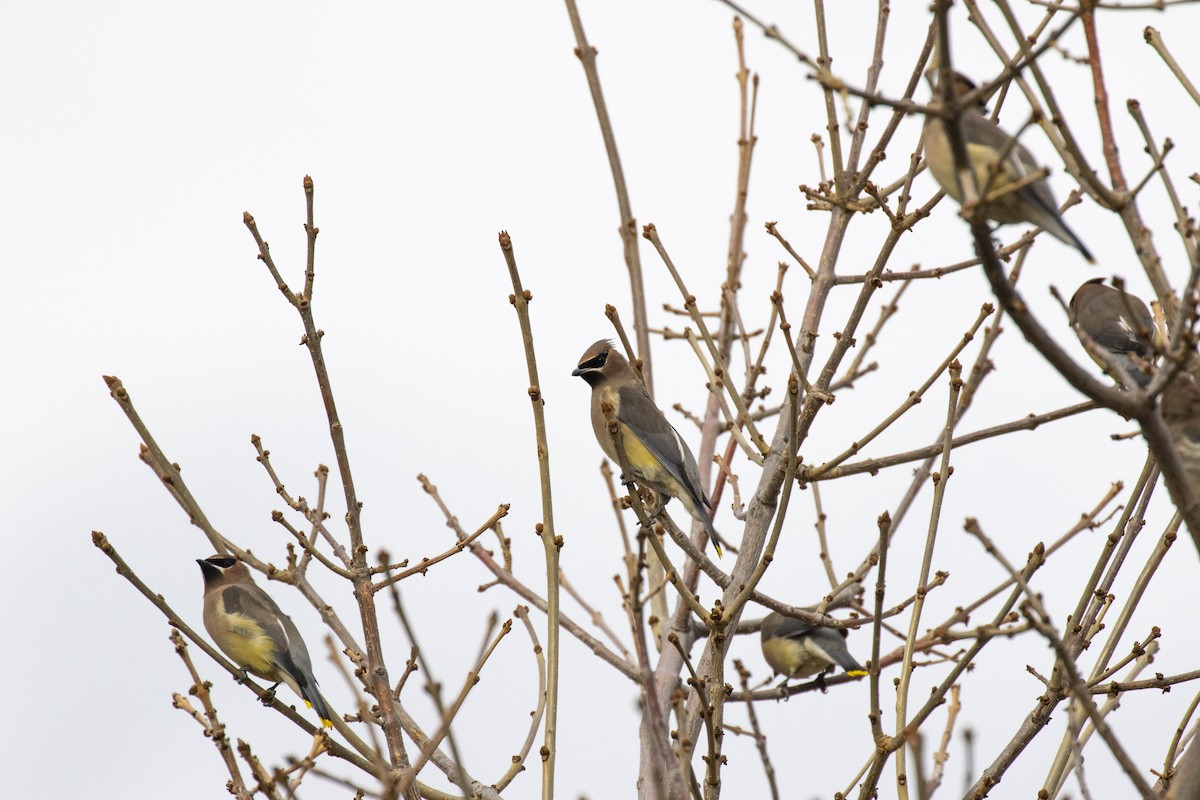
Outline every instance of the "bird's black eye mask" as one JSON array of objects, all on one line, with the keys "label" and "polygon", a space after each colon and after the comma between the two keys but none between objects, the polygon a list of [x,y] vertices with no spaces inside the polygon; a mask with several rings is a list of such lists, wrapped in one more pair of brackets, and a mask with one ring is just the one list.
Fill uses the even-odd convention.
[{"label": "bird's black eye mask", "polygon": [[227,569],[235,565],[237,562],[236,558],[229,556],[216,556],[205,560],[211,564],[222,569]]},{"label": "bird's black eye mask", "polygon": [[609,351],[605,350],[593,358],[579,364],[578,368],[581,372],[586,370],[599,369],[605,365]]}]

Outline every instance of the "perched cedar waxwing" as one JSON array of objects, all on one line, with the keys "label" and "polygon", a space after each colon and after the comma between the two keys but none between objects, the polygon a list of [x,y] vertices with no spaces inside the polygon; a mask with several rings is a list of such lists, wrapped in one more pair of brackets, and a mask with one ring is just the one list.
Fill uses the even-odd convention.
[{"label": "perched cedar waxwing", "polygon": [[771,612],[764,618],[761,628],[761,646],[764,657],[775,673],[784,675],[785,679],[807,677],[821,673],[834,666],[840,666],[850,677],[859,677],[869,674],[849,653],[845,643],[848,633],[845,629],[836,629],[814,626],[794,618]]},{"label": "perched cedar waxwing", "polygon": [[1161,398],[1160,410],[1194,494],[1200,500],[1200,386],[1193,375],[1181,370],[1173,376],[1164,389]]},{"label": "perched cedar waxwing", "polygon": [[[1118,289],[1104,285],[1104,278],[1097,278],[1083,283],[1072,297],[1070,304],[1071,319],[1082,339],[1086,336],[1099,349],[1107,353],[1139,387],[1145,388],[1151,380],[1150,365],[1154,358],[1155,321],[1149,309],[1141,299]],[[1107,372],[1110,367],[1089,351],[1090,356]],[[1125,387],[1125,376],[1109,374]]]},{"label": "perched cedar waxwing", "polygon": [[620,476],[623,483],[635,481],[657,493],[660,505],[652,517],[670,497],[677,498],[693,518],[703,523],[718,556],[722,556],[722,549],[710,517],[711,503],[702,490],[697,465],[690,449],[654,403],[644,385],[623,355],[608,340],[600,340],[587,349],[572,375],[581,377],[592,387],[591,420],[598,442],[608,457],[619,464],[620,459],[601,404],[609,403],[618,425],[618,431],[630,473]]},{"label": "perched cedar waxwing", "polygon": [[281,682],[285,683],[312,708],[318,713],[324,727],[332,727],[332,714],[318,690],[307,648],[292,620],[284,614],[268,594],[255,584],[248,568],[233,557],[217,555],[197,562],[202,570],[204,581],[203,621],[208,633],[223,652],[246,671],[274,684],[272,690]]},{"label": "perched cedar waxwing", "polygon": [[[1002,153],[1008,153],[996,169],[987,193],[992,196],[1037,171],[1039,167],[1025,147],[1016,142],[985,114],[986,110],[981,98],[978,103],[962,109],[958,120],[979,191],[988,186],[989,172]],[[988,218],[1000,224],[1027,222],[1038,226],[1054,237],[1078,249],[1089,263],[1095,263],[1092,255],[1075,234],[1066,226],[1058,212],[1058,206],[1046,178],[1041,177],[987,202],[983,211]],[[926,118],[924,128],[925,159],[936,181],[952,198],[961,203],[963,199],[943,119],[930,113]],[[975,89],[974,82],[956,72],[954,87],[956,97],[960,97]],[[940,107],[940,92],[935,87],[932,107]]]}]

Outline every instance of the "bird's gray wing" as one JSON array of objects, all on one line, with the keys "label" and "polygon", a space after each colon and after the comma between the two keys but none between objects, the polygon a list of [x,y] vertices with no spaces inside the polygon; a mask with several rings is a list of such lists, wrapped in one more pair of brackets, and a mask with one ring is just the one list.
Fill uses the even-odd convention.
[{"label": "bird's gray wing", "polygon": [[[1094,333],[1093,338],[1097,345],[1113,353],[1135,353],[1140,356],[1148,356],[1152,350],[1150,343],[1138,330],[1139,323],[1132,321],[1122,308],[1121,313],[1109,323],[1104,325]],[[1149,332],[1153,330],[1153,324],[1152,319],[1145,330]]]},{"label": "bird's gray wing", "polygon": [[811,625],[795,618],[779,615],[779,621],[774,631],[774,635],[784,639],[800,640],[811,634],[816,630],[830,630],[828,629],[818,629]]},{"label": "bird's gray wing", "polygon": [[1004,152],[1008,154],[1004,165],[1011,173],[1011,179],[1018,179],[1026,177],[1036,171],[1039,167],[1026,148],[1018,142],[1010,145],[1013,138],[990,119],[977,112],[965,112],[960,119],[961,128],[965,142],[969,146],[980,145],[993,151],[997,154]]},{"label": "bird's gray wing", "polygon": [[315,684],[315,679],[311,678],[312,674],[311,660],[305,644],[292,620],[288,617],[281,614],[282,627],[289,644],[287,653],[289,661],[283,665],[296,676],[299,683],[304,687],[310,680]]},{"label": "bird's gray wing", "polygon": [[1127,309],[1123,303],[1122,310],[1122,316],[1129,321],[1138,348],[1133,350],[1140,356],[1148,357],[1153,349],[1152,344],[1156,330],[1154,318],[1148,307],[1138,298],[1130,296]]},{"label": "bird's gray wing", "polygon": [[[1017,142],[1010,145],[1012,137],[991,120],[978,113],[965,113],[961,118],[962,133],[968,145],[981,145],[999,153],[1007,151],[1008,155],[1002,164],[1007,182],[1013,182],[1026,178],[1041,169],[1026,147]],[[1017,190],[1018,195],[1034,203],[1042,210],[1054,217],[1058,216],[1057,202],[1046,180],[1038,179]],[[1002,188],[999,178],[993,188]]]},{"label": "bird's gray wing", "polygon": [[687,489],[697,506],[711,508],[711,504],[702,491],[697,465],[689,448],[676,431],[667,421],[641,386],[622,386],[619,391],[618,420],[626,425],[675,480]]},{"label": "bird's gray wing", "polygon": [[272,641],[275,647],[274,660],[294,675],[296,670],[289,654],[293,640],[298,638],[295,627],[268,595],[256,586],[231,585],[223,589],[221,596],[224,607],[227,613],[242,615],[254,621]]}]

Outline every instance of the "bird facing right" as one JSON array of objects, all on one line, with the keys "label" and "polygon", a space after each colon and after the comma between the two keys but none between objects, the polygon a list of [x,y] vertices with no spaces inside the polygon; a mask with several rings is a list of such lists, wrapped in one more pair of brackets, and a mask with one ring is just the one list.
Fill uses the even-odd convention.
[{"label": "bird facing right", "polygon": [[[1127,389],[1130,379],[1143,389],[1149,384],[1152,373],[1151,368],[1154,357],[1154,341],[1157,331],[1153,316],[1144,302],[1136,296],[1104,284],[1103,277],[1084,282],[1070,299],[1070,317],[1090,357],[1115,380]],[[1093,352],[1092,347],[1099,349],[1120,367],[1119,374]]]},{"label": "bird facing right", "polygon": [[[958,118],[959,127],[979,192],[988,187],[989,200],[983,203],[986,217],[1000,224],[1026,222],[1034,224],[1061,241],[1076,248],[1089,263],[1095,263],[1091,253],[1060,217],[1056,201],[1045,176],[1030,178],[1040,169],[1030,152],[988,117],[982,99],[962,108]],[[944,120],[938,114],[929,113],[924,124],[925,158],[932,174],[942,189],[961,204],[963,199]],[[972,81],[959,73],[954,72],[954,97],[961,97],[976,88]],[[941,109],[940,93],[936,88],[931,107]],[[1020,182],[1019,188],[1008,188]]]},{"label": "bird facing right", "polygon": [[243,669],[267,681],[286,684],[318,713],[324,727],[332,727],[332,713],[318,690],[308,651],[295,625],[266,592],[256,585],[247,566],[231,556],[217,555],[198,561],[204,577],[203,620],[206,630],[221,650]]},{"label": "bird facing right", "polygon": [[835,665],[840,666],[850,677],[860,677],[869,674],[849,653],[845,642],[848,635],[846,630],[814,626],[792,617],[788,617],[772,611],[764,618],[761,628],[761,646],[764,657],[775,673],[784,675],[785,679],[807,677],[821,673]]}]

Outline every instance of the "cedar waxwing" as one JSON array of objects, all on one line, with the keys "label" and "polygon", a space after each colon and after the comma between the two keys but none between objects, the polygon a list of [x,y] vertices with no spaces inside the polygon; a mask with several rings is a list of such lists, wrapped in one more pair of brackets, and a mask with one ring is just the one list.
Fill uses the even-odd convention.
[{"label": "cedar waxwing", "polygon": [[677,498],[693,518],[703,523],[718,556],[722,556],[722,549],[710,518],[711,503],[702,490],[697,465],[690,449],[654,403],[644,385],[625,357],[606,340],[600,340],[587,349],[572,375],[581,377],[592,387],[591,420],[598,442],[608,457],[619,464],[620,459],[601,403],[610,404],[617,423],[624,453],[630,473],[621,475],[622,483],[634,481],[656,493],[661,504],[652,517],[670,497]]},{"label": "cedar waxwing", "polygon": [[268,594],[255,584],[248,568],[233,557],[217,555],[197,562],[202,570],[204,581],[203,621],[208,633],[223,652],[246,671],[274,684],[285,683],[312,708],[318,713],[324,727],[332,727],[332,714],[318,690],[307,648],[292,620],[284,614]]},{"label": "cedar waxwing", "polygon": [[[977,186],[981,193],[988,184],[990,171],[1002,152],[1008,153],[995,170],[988,191],[991,195],[1037,171],[1039,167],[1025,147],[1016,142],[985,114],[986,109],[981,98],[978,103],[961,109],[959,123],[969,160],[974,169]],[[986,217],[1000,224],[1028,222],[1038,226],[1054,237],[1078,249],[1089,263],[1095,263],[1092,255],[1060,217],[1056,200],[1045,177],[1040,178],[987,202],[985,208]],[[934,113],[926,116],[924,128],[925,159],[936,181],[952,198],[961,203],[963,198],[943,120]],[[974,82],[955,72],[955,95],[962,96],[975,88]],[[935,87],[933,106],[940,107],[940,94]]]},{"label": "cedar waxwing", "polygon": [[1195,495],[1200,499],[1200,386],[1193,375],[1181,370],[1174,375],[1163,390],[1160,409],[1163,420],[1170,434],[1181,463],[1184,468]]},{"label": "cedar waxwing", "polygon": [[848,633],[845,629],[835,629],[813,626],[800,620],[771,611],[764,619],[761,628],[761,646],[764,657],[775,673],[784,675],[785,679],[807,677],[821,673],[836,665],[841,667],[850,677],[859,677],[869,674],[849,653],[845,643]]},{"label": "cedar waxwing", "polygon": [[[1156,332],[1154,318],[1144,302],[1136,297],[1113,287],[1105,286],[1103,278],[1096,278],[1082,284],[1070,300],[1070,316],[1082,340],[1086,336],[1094,346],[1107,353],[1138,386],[1144,388],[1149,384],[1151,377],[1149,367],[1154,358],[1153,342]],[[1113,378],[1127,388],[1125,376],[1109,373]],[[1107,372],[1110,367],[1089,351],[1093,359]]]}]

